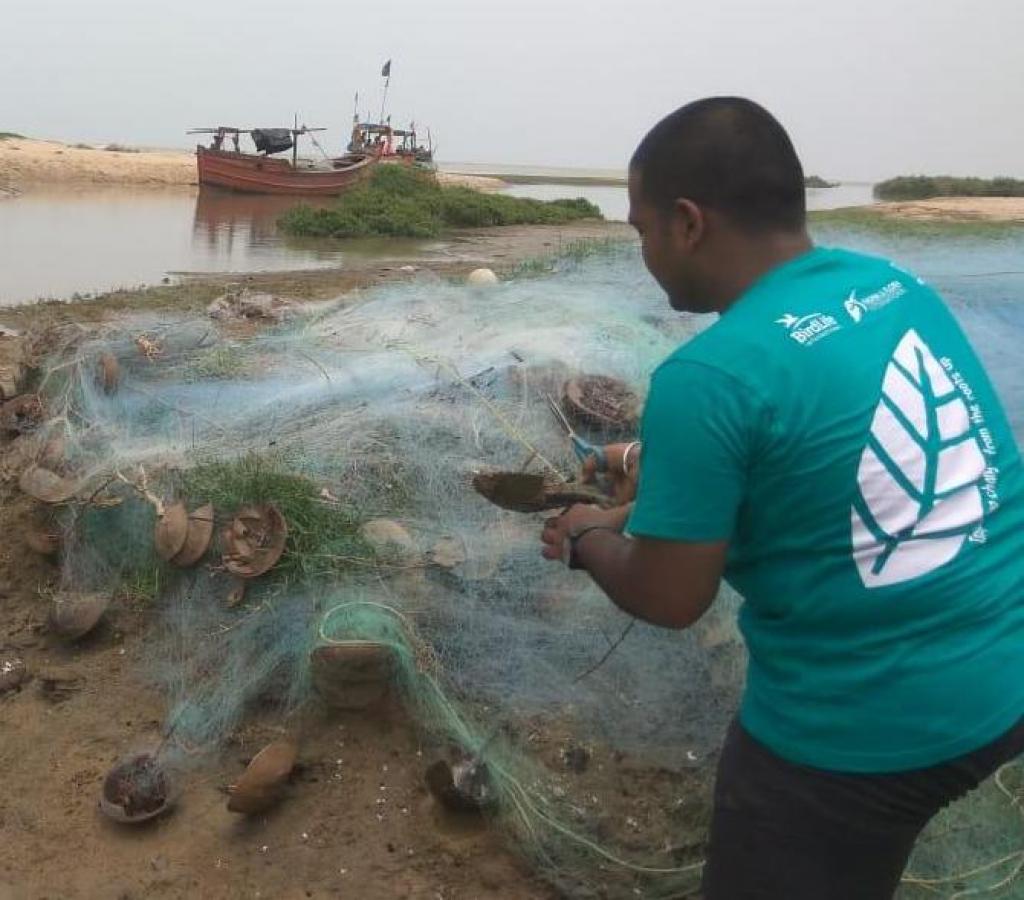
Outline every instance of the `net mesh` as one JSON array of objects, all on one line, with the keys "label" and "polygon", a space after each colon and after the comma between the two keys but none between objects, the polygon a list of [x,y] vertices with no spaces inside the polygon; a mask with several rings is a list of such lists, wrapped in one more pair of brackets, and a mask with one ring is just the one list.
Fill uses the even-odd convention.
[{"label": "net mesh", "polygon": [[[716,754],[741,690],[746,659],[734,622],[739,599],[727,589],[697,626],[679,634],[629,622],[583,575],[542,562],[537,549],[538,517],[502,511],[471,491],[470,476],[480,468],[519,469],[571,476],[576,464],[546,401],[572,373],[597,373],[623,379],[641,393],[656,362],[708,323],[704,318],[670,314],[632,247],[564,261],[542,277],[516,278],[493,289],[475,289],[427,277],[374,290],[356,301],[316,307],[273,329],[251,334],[237,322],[215,325],[201,316],[138,313],[100,331],[67,334],[55,344],[42,380],[49,412],[44,434],[63,443],[64,473],[82,481],[90,501],[63,509],[62,589],[111,591],[124,600],[152,602],[157,616],[149,673],[168,696],[167,746],[193,761],[217,750],[256,704],[286,720],[314,698],[310,657],[317,648],[366,640],[389,648],[397,686],[414,720],[441,746],[454,745],[483,764],[498,796],[495,819],[549,877],[571,896],[687,896],[698,884]],[[943,815],[921,842],[905,896],[943,896],[994,886],[1023,861],[1016,786],[1009,775]],[[290,525],[286,556],[270,574],[250,584],[241,605],[226,605],[234,584],[212,552],[198,568],[183,572],[159,560],[152,545],[156,503],[180,497],[192,508],[213,501],[218,532],[246,504],[273,502]],[[998,332],[983,309],[959,303],[970,330]],[[383,517],[401,537],[389,543],[371,539],[362,526]],[[120,381],[116,391],[96,371],[106,354],[119,361]],[[1005,377],[1004,348],[989,339],[990,354]]]}]

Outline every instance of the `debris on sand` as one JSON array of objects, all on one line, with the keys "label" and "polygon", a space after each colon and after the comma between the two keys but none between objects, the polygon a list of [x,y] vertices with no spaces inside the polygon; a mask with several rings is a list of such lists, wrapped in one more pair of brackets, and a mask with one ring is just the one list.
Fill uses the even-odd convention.
[{"label": "debris on sand", "polygon": [[290,301],[267,293],[253,292],[246,288],[228,291],[210,303],[207,308],[207,314],[212,318],[219,321],[235,319],[262,320],[274,323],[282,322],[294,315],[294,306]]},{"label": "debris on sand", "polygon": [[45,418],[45,408],[42,398],[37,394],[22,394],[5,401],[0,406],[0,429],[7,435],[13,437],[36,429]]},{"label": "debris on sand", "polygon": [[283,798],[287,783],[294,768],[298,754],[298,747],[294,741],[283,739],[267,745],[252,759],[238,781],[228,787],[229,799],[227,805],[229,811],[250,815],[264,812],[279,802]]},{"label": "debris on sand", "polygon": [[427,787],[436,800],[452,812],[465,812],[479,813],[497,804],[497,793],[487,765],[475,757],[463,757],[454,762],[440,760],[432,764],[425,773]]},{"label": "debris on sand", "polygon": [[137,824],[151,819],[167,811],[173,804],[171,776],[151,753],[141,753],[119,763],[110,770],[103,783],[99,805],[102,812],[115,821],[126,824]]},{"label": "debris on sand", "polygon": [[95,627],[108,607],[110,601],[107,595],[95,593],[61,593],[54,596],[50,613],[50,626],[58,635],[73,642],[83,637]]},{"label": "debris on sand", "polygon": [[521,472],[495,471],[476,473],[472,479],[474,489],[492,503],[504,509],[527,513],[532,513],[561,508],[577,503],[607,505],[610,499],[595,490],[561,481],[546,475]]},{"label": "debris on sand", "polygon": [[415,542],[409,533],[403,526],[391,519],[379,518],[365,522],[360,530],[361,535],[379,556],[405,564],[412,565],[419,561],[419,553]]},{"label": "debris on sand", "polygon": [[445,536],[438,539],[429,552],[429,559],[435,565],[441,568],[449,570],[455,569],[466,562],[468,555],[464,542],[456,536]]},{"label": "debris on sand", "polygon": [[28,679],[28,670],[24,661],[18,657],[3,655],[0,659],[0,695],[18,688]]},{"label": "debris on sand", "polygon": [[337,709],[363,709],[379,701],[386,694],[392,677],[394,662],[393,655],[387,646],[376,642],[355,640],[342,643],[320,646],[314,649],[311,655],[311,674],[314,687],[327,704]]},{"label": "debris on sand", "polygon": [[567,380],[563,389],[563,406],[568,417],[578,426],[595,428],[605,432],[618,433],[632,433],[637,429],[641,405],[640,397],[623,381],[603,375],[584,375]]},{"label": "debris on sand", "polygon": [[18,393],[25,376],[26,372],[22,339],[17,332],[4,326],[0,325],[0,401],[14,398]]},{"label": "debris on sand", "polygon": [[287,523],[275,506],[267,505],[246,507],[239,511],[234,520],[222,533],[224,566],[231,574],[244,578],[254,578],[266,573],[278,562],[284,551],[288,535]]}]

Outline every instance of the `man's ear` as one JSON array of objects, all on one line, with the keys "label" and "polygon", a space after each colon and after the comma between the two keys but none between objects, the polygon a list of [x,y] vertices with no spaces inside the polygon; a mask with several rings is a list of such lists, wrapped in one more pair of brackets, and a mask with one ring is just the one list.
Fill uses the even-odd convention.
[{"label": "man's ear", "polygon": [[674,201],[672,221],[673,236],[678,246],[688,252],[696,248],[705,233],[706,223],[704,214],[700,207],[692,201],[686,198],[679,198]]}]

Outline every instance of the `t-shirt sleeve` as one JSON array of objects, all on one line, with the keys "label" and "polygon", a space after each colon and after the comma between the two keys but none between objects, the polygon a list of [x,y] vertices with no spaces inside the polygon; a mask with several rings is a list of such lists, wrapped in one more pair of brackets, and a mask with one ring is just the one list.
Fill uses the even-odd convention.
[{"label": "t-shirt sleeve", "polygon": [[757,425],[761,418],[757,402],[739,381],[712,366],[684,360],[672,360],[659,367],[652,379],[641,425],[642,451],[638,493],[626,530],[637,536],[693,542],[726,541],[732,536],[745,487],[746,474]]}]

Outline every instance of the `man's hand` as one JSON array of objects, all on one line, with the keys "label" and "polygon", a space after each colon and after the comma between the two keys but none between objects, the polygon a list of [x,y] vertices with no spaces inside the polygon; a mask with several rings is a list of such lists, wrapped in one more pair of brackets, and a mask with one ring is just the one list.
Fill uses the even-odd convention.
[{"label": "man's hand", "polygon": [[[630,452],[628,472],[624,468],[624,454],[627,448],[632,446],[628,443],[616,443],[607,445],[603,448],[607,459],[607,474],[612,482],[612,497],[616,505],[623,505],[631,502],[635,499],[639,469],[638,462],[638,446]],[[595,457],[588,457],[582,464],[581,479],[583,483],[595,483],[597,475],[597,463]]]},{"label": "man's hand", "polygon": [[602,509],[590,505],[578,504],[573,506],[561,515],[546,520],[541,538],[543,543],[542,554],[546,559],[566,562],[568,555],[568,539],[570,535],[578,532],[584,528],[597,525],[621,531],[629,514],[629,507]]},{"label": "man's hand", "polygon": [[[694,543],[638,537],[631,540],[607,531],[586,534],[577,545],[576,552],[581,564],[615,604],[628,613],[656,625],[671,628],[685,628],[701,617],[716,596],[724,569],[728,546],[726,541]],[[542,536],[544,558],[567,562],[569,536],[591,526],[600,526],[621,531],[630,513],[630,506],[603,510],[577,504],[560,516],[547,519]]]}]

